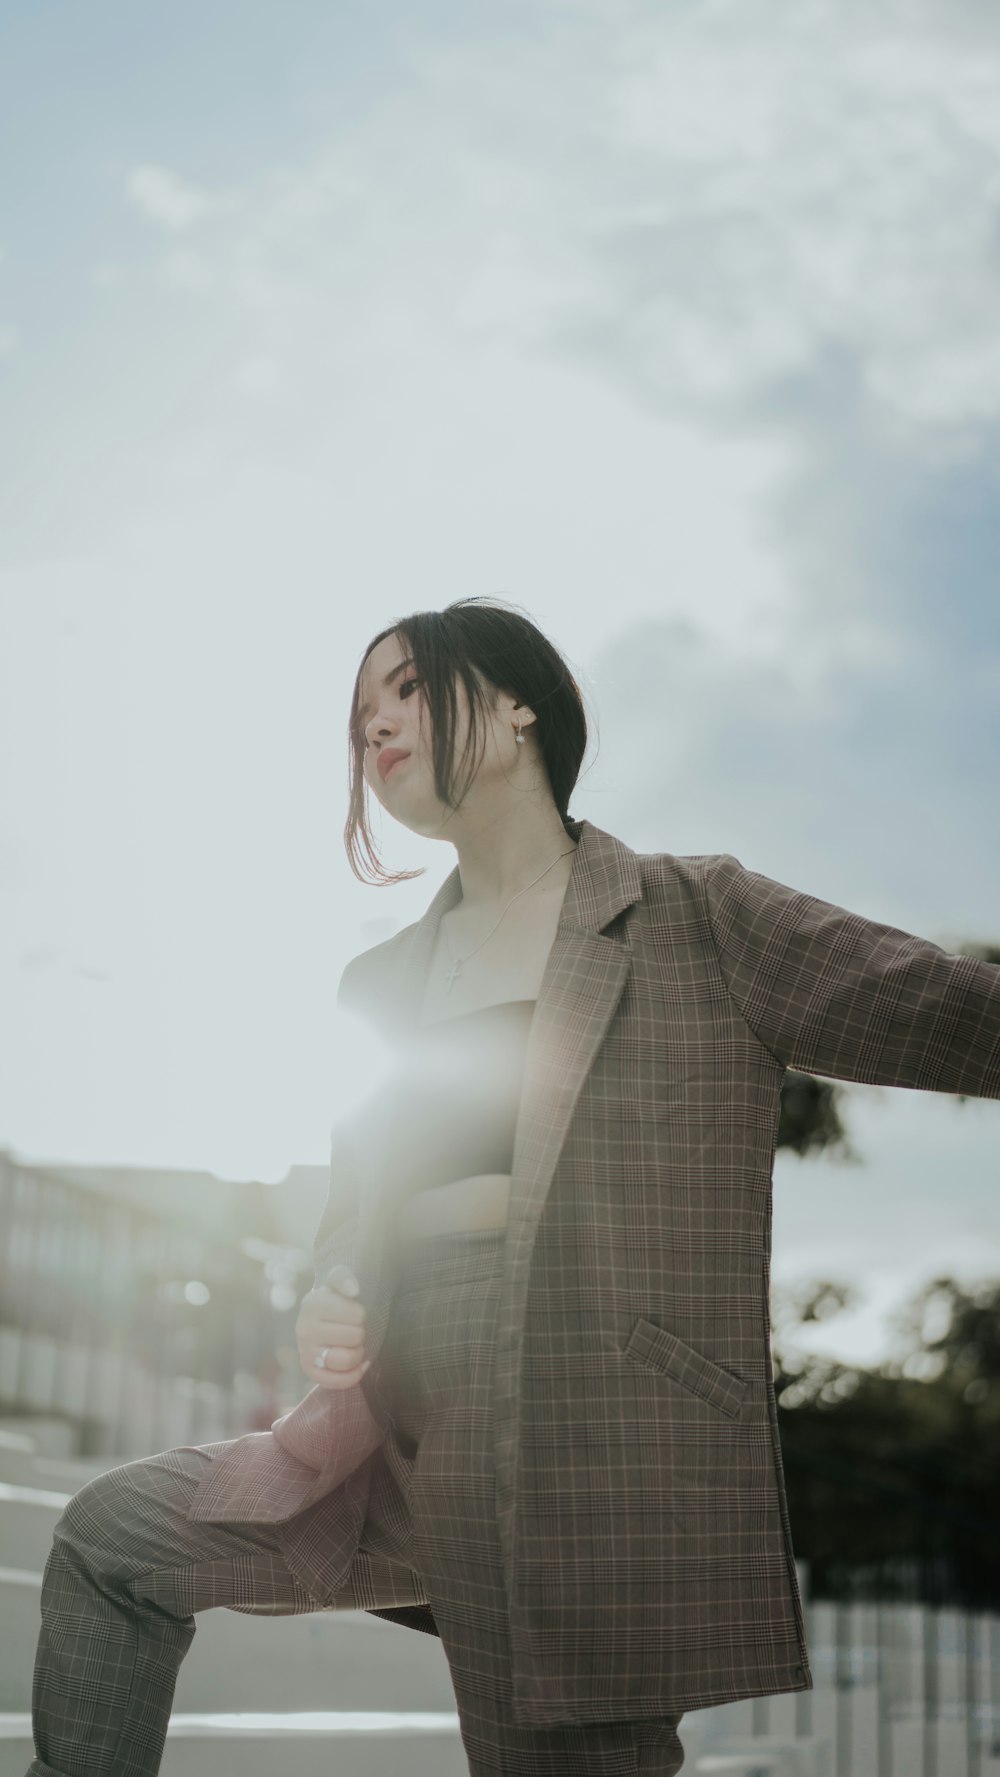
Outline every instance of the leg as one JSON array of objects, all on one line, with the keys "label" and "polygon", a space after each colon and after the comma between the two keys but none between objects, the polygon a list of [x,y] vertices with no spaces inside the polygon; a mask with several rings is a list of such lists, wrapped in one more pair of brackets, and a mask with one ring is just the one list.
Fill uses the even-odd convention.
[{"label": "leg", "polygon": [[462,1738],[472,1777],[676,1777],[685,1753],[677,1732],[681,1714],[646,1720],[576,1723],[546,1727],[519,1724],[514,1718],[507,1603],[496,1517],[490,1402],[492,1358],[500,1247],[488,1230],[418,1241],[409,1247],[386,1338],[389,1384],[396,1424],[415,1448],[409,1494],[412,1564],[427,1592],[455,1688]]},{"label": "leg", "polygon": [[320,1604],[283,1562],[274,1525],[188,1523],[187,1506],[212,1457],[226,1445],[179,1448],[113,1469],[80,1489],[57,1522],[42,1586],[42,1622],[33,1683],[33,1717],[36,1755],[28,1777],[143,1777],[158,1772],[179,1668],[195,1634],[194,1613],[218,1606],[252,1614],[289,1615],[320,1609],[362,1609],[372,1600],[389,1605],[410,1601],[406,1589],[393,1586],[401,1571],[376,1555],[359,1552],[347,1585],[331,1602]]},{"label": "leg", "polygon": [[[684,1763],[684,1748],[677,1732],[682,1713],[658,1718],[542,1727],[516,1723],[511,1710],[510,1656],[505,1589],[490,1490],[477,1497],[456,1486],[454,1424],[439,1418],[436,1429],[446,1442],[426,1437],[421,1452],[434,1479],[430,1504],[418,1483],[414,1512],[414,1551],[446,1655],[456,1695],[462,1738],[472,1777],[676,1777]],[[436,1453],[442,1460],[436,1474],[429,1467]],[[466,1444],[463,1465],[471,1452]]]}]

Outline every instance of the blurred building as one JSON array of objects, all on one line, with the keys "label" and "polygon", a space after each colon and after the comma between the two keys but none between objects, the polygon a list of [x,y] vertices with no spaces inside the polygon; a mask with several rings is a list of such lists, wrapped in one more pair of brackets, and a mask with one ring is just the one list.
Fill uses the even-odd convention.
[{"label": "blurred building", "polygon": [[135,1167],[38,1164],[0,1149],[0,1414],[6,1422],[41,1419],[66,1425],[65,1448],[80,1454],[135,1456],[181,1444],[215,1441],[266,1427],[308,1390],[293,1339],[298,1302],[312,1280],[309,1246],[326,1196],[327,1168],[295,1166],[278,1185],[222,1180],[210,1173]]}]

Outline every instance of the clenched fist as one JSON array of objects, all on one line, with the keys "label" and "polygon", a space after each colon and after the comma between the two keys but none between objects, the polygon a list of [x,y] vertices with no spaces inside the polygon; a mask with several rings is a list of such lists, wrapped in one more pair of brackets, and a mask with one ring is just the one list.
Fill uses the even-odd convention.
[{"label": "clenched fist", "polygon": [[[344,1389],[358,1382],[369,1366],[363,1348],[366,1308],[356,1297],[359,1286],[348,1266],[337,1266],[328,1282],[308,1292],[302,1301],[296,1324],[297,1345],[302,1366],[311,1382],[328,1389]],[[325,1351],[324,1363],[320,1366],[317,1361]]]}]

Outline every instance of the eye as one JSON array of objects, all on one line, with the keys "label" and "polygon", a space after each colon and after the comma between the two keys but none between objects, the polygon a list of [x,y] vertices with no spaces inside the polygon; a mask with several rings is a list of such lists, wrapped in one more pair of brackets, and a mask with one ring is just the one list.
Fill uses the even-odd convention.
[{"label": "eye", "polygon": [[[418,676],[413,676],[409,680],[401,681],[399,689],[401,698],[404,691],[408,688],[415,685],[421,684],[422,680]],[[367,750],[368,744],[366,735],[363,728],[359,730],[359,739],[362,750]]]}]

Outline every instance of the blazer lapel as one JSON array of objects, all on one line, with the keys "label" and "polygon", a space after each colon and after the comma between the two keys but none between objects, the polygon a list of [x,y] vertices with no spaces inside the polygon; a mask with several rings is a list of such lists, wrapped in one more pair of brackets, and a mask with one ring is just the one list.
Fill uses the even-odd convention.
[{"label": "blazer lapel", "polygon": [[[642,896],[638,856],[620,841],[584,820],[570,825],[578,841],[557,930],[545,970],[529,1034],[513,1152],[506,1263],[509,1273],[518,1272],[526,1289],[527,1257],[581,1088],[619,1002],[631,969],[631,946],[627,930],[618,937],[605,936],[602,930]],[[405,952],[393,955],[392,989],[380,994],[369,1014],[396,1040],[419,1041],[417,1018],[441,918],[461,899],[460,874],[456,865],[409,934]],[[393,1204],[385,1183],[376,1179],[360,1198],[356,1256],[361,1295],[367,1306],[366,1347],[373,1358],[381,1345],[391,1312],[393,1279],[389,1262]],[[361,1387],[384,1413],[385,1404],[366,1376]]]},{"label": "blazer lapel", "polygon": [[[642,897],[639,858],[618,840],[583,820],[570,827],[578,845],[530,1030],[514,1144],[507,1233],[504,1246],[503,1309],[498,1338],[514,1345],[524,1314],[534,1235],[579,1094],[629,978],[632,956],[626,921],[620,936],[606,935],[604,929]],[[272,1434],[251,1433],[233,1442],[199,1485],[186,1514],[192,1520],[286,1521],[345,1484],[344,1506],[334,1525],[325,1525],[331,1584],[341,1581],[353,1555],[366,1507],[369,1470],[363,1465],[384,1438],[389,1409],[376,1383],[377,1364],[356,1389],[333,1393],[317,1388],[272,1427]],[[400,935],[380,976],[378,956],[359,975],[350,999],[374,1025],[384,1025],[390,1040],[419,1041],[417,1017],[440,919],[461,897],[457,867],[441,886],[421,920]],[[389,1183],[376,1177],[360,1185],[353,1261],[367,1311],[365,1349],[377,1358],[391,1315],[396,1244],[392,1239],[393,1197]]]}]

